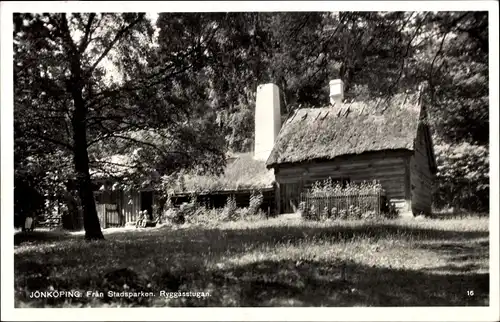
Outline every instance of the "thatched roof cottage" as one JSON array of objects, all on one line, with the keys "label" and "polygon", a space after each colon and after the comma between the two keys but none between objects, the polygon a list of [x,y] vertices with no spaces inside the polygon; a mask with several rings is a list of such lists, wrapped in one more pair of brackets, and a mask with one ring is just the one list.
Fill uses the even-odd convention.
[{"label": "thatched roof cottage", "polygon": [[[265,202],[264,207],[268,212],[278,214],[296,211],[300,195],[315,182],[329,178],[342,182],[354,182],[378,180],[384,189],[388,198],[403,213],[429,213],[431,209],[431,193],[436,167],[430,132],[426,123],[427,113],[420,99],[420,93],[398,94],[388,98],[365,101],[344,102],[343,81],[334,79],[330,84],[330,102],[321,107],[296,109],[285,121],[282,127],[279,88],[273,84],[260,85],[257,89],[255,116],[255,143],[253,152],[230,155],[225,171],[221,176],[185,174],[181,184],[176,184],[170,188],[178,202],[188,201],[193,191],[215,207],[222,206],[229,195],[235,196],[239,205],[246,206],[252,191],[259,190],[264,193]],[[137,219],[140,210],[147,210],[151,213],[156,200],[157,191],[145,188],[141,190],[115,191],[104,189],[98,196],[101,218],[113,218],[112,225],[121,225],[125,222]],[[124,168],[113,168],[110,172],[115,174],[127,169],[127,161],[113,160],[113,164],[124,164]],[[112,210],[106,210],[109,205],[113,205]]]},{"label": "thatched roof cottage", "polygon": [[[396,205],[402,213],[429,213],[431,209],[431,192],[436,169],[436,165],[429,128],[426,122],[426,110],[420,99],[420,93],[412,94],[400,94],[384,99],[347,103],[343,101],[343,82],[339,80],[330,81],[330,104],[326,107],[297,109],[285,122],[275,137],[266,137],[274,142],[266,162],[267,167],[274,170],[276,183],[278,212],[283,213],[294,211],[297,206],[300,193],[315,181],[330,178],[344,182],[379,180],[390,201]],[[260,88],[272,93],[271,97],[279,96],[279,90],[275,85],[267,84]],[[269,99],[266,108],[274,110],[280,108],[274,99]],[[274,127],[265,133],[276,133],[276,127],[268,120],[266,124]],[[272,117],[276,113],[268,111],[268,117]],[[262,158],[262,153],[255,156]],[[259,124],[255,131],[259,131]]]}]

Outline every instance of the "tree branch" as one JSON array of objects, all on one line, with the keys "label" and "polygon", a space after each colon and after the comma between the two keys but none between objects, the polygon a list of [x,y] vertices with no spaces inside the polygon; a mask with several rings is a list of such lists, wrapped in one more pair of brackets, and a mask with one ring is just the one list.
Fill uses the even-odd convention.
[{"label": "tree branch", "polygon": [[[350,13],[345,13],[340,19],[340,14],[339,17],[339,22],[336,28],[335,29],[326,40],[322,43],[321,48],[321,52],[325,52],[326,48],[328,44],[333,38],[337,33],[341,27],[345,27],[345,21],[349,16],[350,18]],[[314,46],[313,47],[306,56],[307,58],[305,59],[309,59],[309,58],[312,54],[320,45],[319,41],[318,44]]]},{"label": "tree branch", "polygon": [[429,81],[428,79],[430,93],[431,97],[431,102],[434,102],[434,88],[433,79],[434,69],[434,65],[439,55],[442,53],[446,37],[449,33],[453,31],[454,28],[457,29],[457,23],[461,20],[465,18],[469,13],[470,12],[466,12],[453,20],[448,24],[448,29],[444,34],[442,39],[441,40],[439,48],[434,57],[430,66],[429,71]]},{"label": "tree branch", "polygon": [[134,26],[138,23],[143,20],[145,14],[141,13],[137,19],[132,22],[127,26],[119,31],[115,36],[111,43],[110,44],[103,52],[94,63],[87,72],[89,75],[94,71],[97,66],[105,57],[113,47],[123,36],[126,33]]},{"label": "tree branch", "polygon": [[443,48],[446,37],[451,30],[450,30],[444,34],[440,44],[439,48],[434,57],[431,63],[429,70],[429,87],[431,94],[431,102],[433,102],[434,95],[432,94],[434,93],[433,86],[433,72],[434,65],[436,61],[438,56],[442,53]]},{"label": "tree branch", "polygon": [[[101,160],[97,160],[93,161],[90,161],[89,164],[105,164],[114,165],[122,167],[133,168],[140,168],[139,166],[135,165],[131,165],[119,163],[107,161]],[[105,170],[103,169],[102,169],[100,170]]]},{"label": "tree branch", "polygon": [[96,15],[95,13],[90,13],[88,19],[88,21],[85,27],[85,32],[84,36],[81,41],[78,49],[80,53],[83,53],[86,49],[89,43],[89,39],[91,36],[91,27],[94,19]]},{"label": "tree branch", "polygon": [[[426,20],[426,19],[429,14],[429,12],[428,11],[418,26],[415,32],[407,44],[406,49],[405,47],[405,52],[402,58],[400,69],[398,76],[388,90],[388,95],[392,92],[399,82],[404,72],[405,62],[406,64],[406,59],[408,56],[411,45],[418,34],[423,25]],[[388,100],[390,96],[388,96],[387,99]]]},{"label": "tree branch", "polygon": [[61,32],[61,37],[62,37],[67,48],[69,55],[73,55],[77,53],[77,48],[71,37],[70,30],[69,32],[68,26],[68,22],[66,17],[66,13],[62,13],[61,16],[61,22],[60,20],[59,25]]},{"label": "tree branch", "polygon": [[149,146],[155,149],[165,155],[166,153],[156,145],[152,143],[143,141],[129,137],[121,135],[110,133],[107,135],[105,135],[101,137],[90,142],[87,146],[91,146],[90,145],[103,140],[103,139],[110,138],[114,138],[126,140],[142,145]]},{"label": "tree branch", "polygon": [[39,139],[55,144],[65,148],[69,150],[69,151],[73,151],[73,147],[71,144],[54,139],[50,137],[45,136],[39,133],[39,131],[37,131],[36,136],[37,139]]},{"label": "tree branch", "polygon": [[[103,91],[97,94],[93,97],[89,107],[94,106],[97,102],[99,97],[102,96],[109,98],[109,97],[118,95],[127,92],[136,91],[140,89],[147,89],[152,87],[162,82],[166,79],[177,75],[182,73],[188,70],[194,66],[191,64],[177,71],[171,73],[155,81],[148,84],[144,84],[145,79],[139,84],[135,84],[131,87],[121,87],[117,89],[109,91]],[[147,78],[154,78],[154,76],[158,76],[159,72]]]}]

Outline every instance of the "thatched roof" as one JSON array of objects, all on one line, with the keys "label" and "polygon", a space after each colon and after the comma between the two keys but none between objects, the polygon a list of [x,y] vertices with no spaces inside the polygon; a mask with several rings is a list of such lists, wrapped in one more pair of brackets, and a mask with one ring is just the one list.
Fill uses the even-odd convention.
[{"label": "thatched roof", "polygon": [[272,188],[275,178],[273,169],[269,170],[266,167],[265,162],[253,159],[253,153],[242,153],[230,156],[228,163],[221,176],[209,175],[194,175],[188,174],[184,175],[184,180],[183,187],[178,185],[173,188],[173,192],[178,193],[195,192],[202,193],[245,190],[262,189]]},{"label": "thatched roof", "polygon": [[416,136],[421,109],[417,94],[398,94],[387,100],[374,100],[363,102],[345,103],[337,107],[311,108],[298,109],[284,124],[277,138],[272,152],[266,163],[268,168],[279,164],[301,162],[317,159],[329,160],[342,155],[360,154],[371,151],[402,149],[413,150],[413,141]]},{"label": "thatched roof", "polygon": [[[173,183],[168,189],[173,193],[180,194],[197,192],[198,193],[206,193],[230,191],[253,190],[273,188],[274,178],[274,169],[267,169],[264,161],[253,160],[253,153],[241,153],[235,154],[227,155],[227,164],[223,174],[219,176],[209,174],[203,175],[188,173],[182,175],[182,179]],[[91,172],[93,179],[110,179],[136,175],[137,170],[135,161],[133,156],[117,154],[106,157],[99,161],[104,163],[97,169],[92,169]],[[138,179],[145,184],[149,182],[153,178],[148,176],[144,176]]]}]

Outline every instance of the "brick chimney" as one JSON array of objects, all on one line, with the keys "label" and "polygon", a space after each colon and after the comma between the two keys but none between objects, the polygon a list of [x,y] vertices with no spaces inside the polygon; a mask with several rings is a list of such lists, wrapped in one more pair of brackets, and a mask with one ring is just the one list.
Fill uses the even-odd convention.
[{"label": "brick chimney", "polygon": [[340,79],[334,79],[336,80],[332,80],[329,82],[330,90],[330,104],[338,107],[341,104],[344,97],[344,84],[342,80]]},{"label": "brick chimney", "polygon": [[255,134],[254,159],[264,161],[266,162],[273,148],[276,139],[280,130],[281,125],[280,104],[280,100],[279,89],[277,85],[270,83],[257,86],[256,106],[255,113]]}]

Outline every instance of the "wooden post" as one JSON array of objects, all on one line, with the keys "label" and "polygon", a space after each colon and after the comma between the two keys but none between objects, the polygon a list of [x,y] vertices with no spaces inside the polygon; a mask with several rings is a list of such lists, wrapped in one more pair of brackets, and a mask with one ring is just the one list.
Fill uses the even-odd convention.
[{"label": "wooden post", "polygon": [[346,207],[347,211],[347,215],[349,216],[351,215],[349,209],[350,211],[350,200],[349,195],[350,194],[346,193],[347,199],[347,203]]},{"label": "wooden post", "polygon": [[107,207],[105,204],[104,206],[103,219],[102,228],[106,228],[107,224]]},{"label": "wooden post", "polygon": [[276,181],[274,184],[275,198],[275,204],[276,214],[274,215],[280,215],[281,213],[281,195],[280,186],[279,182]]},{"label": "wooden post", "polygon": [[377,201],[377,216],[379,216],[381,212],[381,201],[380,203],[381,195],[379,190],[376,195]]}]

